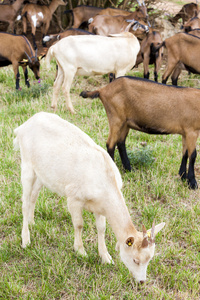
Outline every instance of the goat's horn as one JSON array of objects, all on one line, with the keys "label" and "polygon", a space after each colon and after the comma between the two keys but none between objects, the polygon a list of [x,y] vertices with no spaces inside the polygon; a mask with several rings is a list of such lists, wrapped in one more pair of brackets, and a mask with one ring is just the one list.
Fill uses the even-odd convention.
[{"label": "goat's horn", "polygon": [[143,7],[144,6],[146,6],[144,0],[142,0]]},{"label": "goat's horn", "polygon": [[141,6],[141,3],[137,0],[138,5]]},{"label": "goat's horn", "polygon": [[25,50],[25,53],[27,57],[29,62],[31,63],[32,61],[30,57],[29,56]]},{"label": "goat's horn", "polygon": [[137,21],[133,19],[134,20],[127,20],[125,21],[129,23],[130,22],[129,26],[128,24],[124,31],[127,32],[129,31],[133,24],[137,22]]},{"label": "goat's horn", "polygon": [[141,247],[144,248],[148,247],[148,238],[147,231],[144,225],[142,225],[143,231],[143,238]]},{"label": "goat's horn", "polygon": [[155,241],[155,218],[152,225],[150,240],[151,243],[154,243]]},{"label": "goat's horn", "polygon": [[35,52],[35,61],[37,61],[37,53],[38,49],[36,49]]}]

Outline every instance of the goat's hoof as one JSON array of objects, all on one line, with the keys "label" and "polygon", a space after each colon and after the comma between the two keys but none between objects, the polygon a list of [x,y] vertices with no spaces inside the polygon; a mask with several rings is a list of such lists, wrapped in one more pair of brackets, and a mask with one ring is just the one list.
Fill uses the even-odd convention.
[{"label": "goat's hoof", "polygon": [[106,264],[106,263],[110,264],[114,264],[113,260],[112,259],[112,258],[109,253],[107,253],[101,256],[102,260],[102,264]]},{"label": "goat's hoof", "polygon": [[189,190],[190,189],[194,190],[198,189],[198,185],[196,181],[196,180],[192,182],[188,181]]}]

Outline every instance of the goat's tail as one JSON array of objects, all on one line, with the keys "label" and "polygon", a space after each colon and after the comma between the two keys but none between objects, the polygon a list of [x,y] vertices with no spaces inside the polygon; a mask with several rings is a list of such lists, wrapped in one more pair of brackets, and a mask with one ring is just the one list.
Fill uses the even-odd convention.
[{"label": "goat's tail", "polygon": [[59,39],[59,34],[54,34],[45,36],[44,35],[43,42],[48,42],[53,39]]},{"label": "goat's tail", "polygon": [[159,51],[160,48],[165,47],[165,41],[163,41],[163,42],[155,46],[156,45],[151,45],[152,53],[154,54]]},{"label": "goat's tail", "polygon": [[52,59],[54,56],[53,50],[53,46],[51,46],[48,51],[46,55],[46,60],[45,58],[46,66],[49,70],[50,68],[50,63]]},{"label": "goat's tail", "polygon": [[100,97],[100,93],[99,90],[94,91],[93,92],[91,91],[82,91],[80,94],[81,97],[86,98],[92,98],[90,99],[99,98]]}]

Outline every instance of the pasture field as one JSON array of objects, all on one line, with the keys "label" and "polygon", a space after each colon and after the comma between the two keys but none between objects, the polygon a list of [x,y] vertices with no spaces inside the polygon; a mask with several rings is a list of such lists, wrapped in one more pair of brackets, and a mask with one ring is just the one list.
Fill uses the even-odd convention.
[{"label": "pasture field", "polygon": [[[41,66],[41,83],[37,82],[29,70],[31,89],[25,88],[23,74],[21,78],[22,91],[15,91],[14,75],[11,66],[0,70],[0,142],[1,146],[0,159],[0,299],[58,300],[75,299],[152,299],[162,299],[191,300],[200,299],[200,190],[193,191],[188,189],[186,184],[181,181],[178,174],[182,153],[181,137],[176,135],[161,136],[151,135],[130,131],[126,144],[134,171],[125,173],[122,167],[118,152],[115,153],[116,163],[122,175],[123,183],[123,193],[134,224],[138,230],[142,231],[142,224],[150,228],[154,218],[157,223],[166,222],[164,229],[157,235],[155,256],[148,266],[146,283],[142,285],[137,284],[121,261],[118,254],[115,250],[116,239],[109,225],[107,225],[106,238],[108,249],[114,261],[115,265],[102,265],[97,252],[97,236],[94,218],[91,213],[84,212],[84,221],[83,240],[88,256],[83,258],[75,253],[73,249],[74,232],[70,215],[67,210],[66,199],[50,192],[46,189],[42,189],[35,210],[35,225],[30,227],[31,239],[31,245],[23,250],[21,246],[22,212],[20,173],[20,153],[13,150],[14,129],[36,113],[41,111],[52,112],[50,106],[52,95],[52,88],[55,75],[55,62],[51,66],[51,71],[47,70],[43,60]],[[107,83],[109,78],[100,76],[87,78],[83,77],[76,77],[72,85],[71,94],[76,113],[72,115],[66,111],[63,96],[59,98],[57,114],[61,117],[73,123],[89,135],[96,143],[105,148],[108,134],[108,123],[106,113],[100,100],[83,99],[78,96],[82,90],[93,90]],[[185,72],[180,82],[182,85],[200,87],[200,77],[192,75],[189,77]],[[200,187],[200,151],[198,142],[195,169],[197,181]],[[136,69],[129,74],[142,77],[142,69]]]}]

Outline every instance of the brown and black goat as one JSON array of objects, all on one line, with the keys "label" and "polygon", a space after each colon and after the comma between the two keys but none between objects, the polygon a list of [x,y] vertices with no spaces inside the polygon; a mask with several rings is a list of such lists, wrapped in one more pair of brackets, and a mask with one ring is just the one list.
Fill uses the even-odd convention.
[{"label": "brown and black goat", "polygon": [[141,63],[143,62],[144,74],[144,78],[150,79],[149,78],[149,65],[154,65],[154,80],[158,82],[158,72],[161,66],[162,59],[163,53],[163,49],[161,48],[157,50],[159,51],[154,51],[155,48],[162,43],[161,34],[157,31],[155,31],[150,28],[150,31],[147,33],[145,38],[141,41],[140,46],[140,51],[137,57],[136,63],[136,67]]},{"label": "brown and black goat", "polygon": [[30,85],[28,77],[28,73],[27,66],[32,70],[34,74],[36,79],[40,78],[39,72],[40,64],[39,60],[43,57],[37,57],[37,51],[35,52],[32,47],[29,41],[25,36],[19,35],[15,35],[7,33],[2,33],[1,31],[0,36],[0,67],[4,67],[12,64],[15,76],[16,82],[16,89],[20,88],[19,84],[20,78],[19,70],[19,66],[22,66],[25,78],[25,84],[29,87]]},{"label": "brown and black goat", "polygon": [[[134,77],[120,77],[108,85],[93,92],[82,92],[80,95],[85,98],[100,98],[105,108],[107,114],[109,125],[109,134],[107,142],[107,151],[114,160],[114,154],[115,148],[117,145],[124,168],[130,171],[131,167],[129,159],[126,150],[125,141],[130,129],[132,129],[150,134],[180,134],[182,137],[182,144],[183,148],[182,155],[182,160],[179,171],[179,174],[182,180],[187,180],[190,189],[195,189],[198,187],[195,177],[194,167],[196,156],[196,144],[200,129],[200,89],[178,87],[168,86],[148,80]],[[187,163],[189,157],[189,167],[187,173]]]},{"label": "brown and black goat", "polygon": [[[159,46],[155,48],[156,51],[162,47],[166,47],[167,51],[167,56],[168,58],[166,70],[162,76],[162,83],[166,83],[168,79],[171,74],[175,69],[177,67],[178,63],[182,63],[187,71],[196,74],[200,74],[200,62],[199,60],[200,56],[199,52],[200,46],[200,38],[194,35],[186,33],[178,33],[173,36],[169,38],[165,39],[165,41]],[[177,79],[174,74],[172,84],[177,86]]]},{"label": "brown and black goat", "polygon": [[182,19],[182,24],[183,24],[191,18],[196,17],[199,11],[198,3],[186,3],[181,9],[173,18],[169,19],[173,26],[175,26],[175,25],[179,19]]},{"label": "brown and black goat", "polygon": [[14,28],[14,24],[18,13],[22,5],[25,0],[17,0],[12,4],[0,4],[0,21],[3,22],[7,23],[9,24],[8,31],[11,30],[13,34],[13,32],[15,32]]},{"label": "brown and black goat", "polygon": [[[31,29],[33,40],[34,49],[38,48],[37,47],[35,39],[36,28],[42,25],[43,25],[42,30],[43,37],[47,34],[53,14],[58,7],[58,6],[63,5],[67,5],[61,0],[52,0],[52,1],[49,6],[45,5],[41,5],[30,3],[27,4],[23,7],[21,15],[18,16],[17,20],[20,20],[22,17],[23,29],[23,34],[25,35],[27,31],[27,20],[31,25]],[[46,47],[46,45],[43,41],[43,46]]]}]

